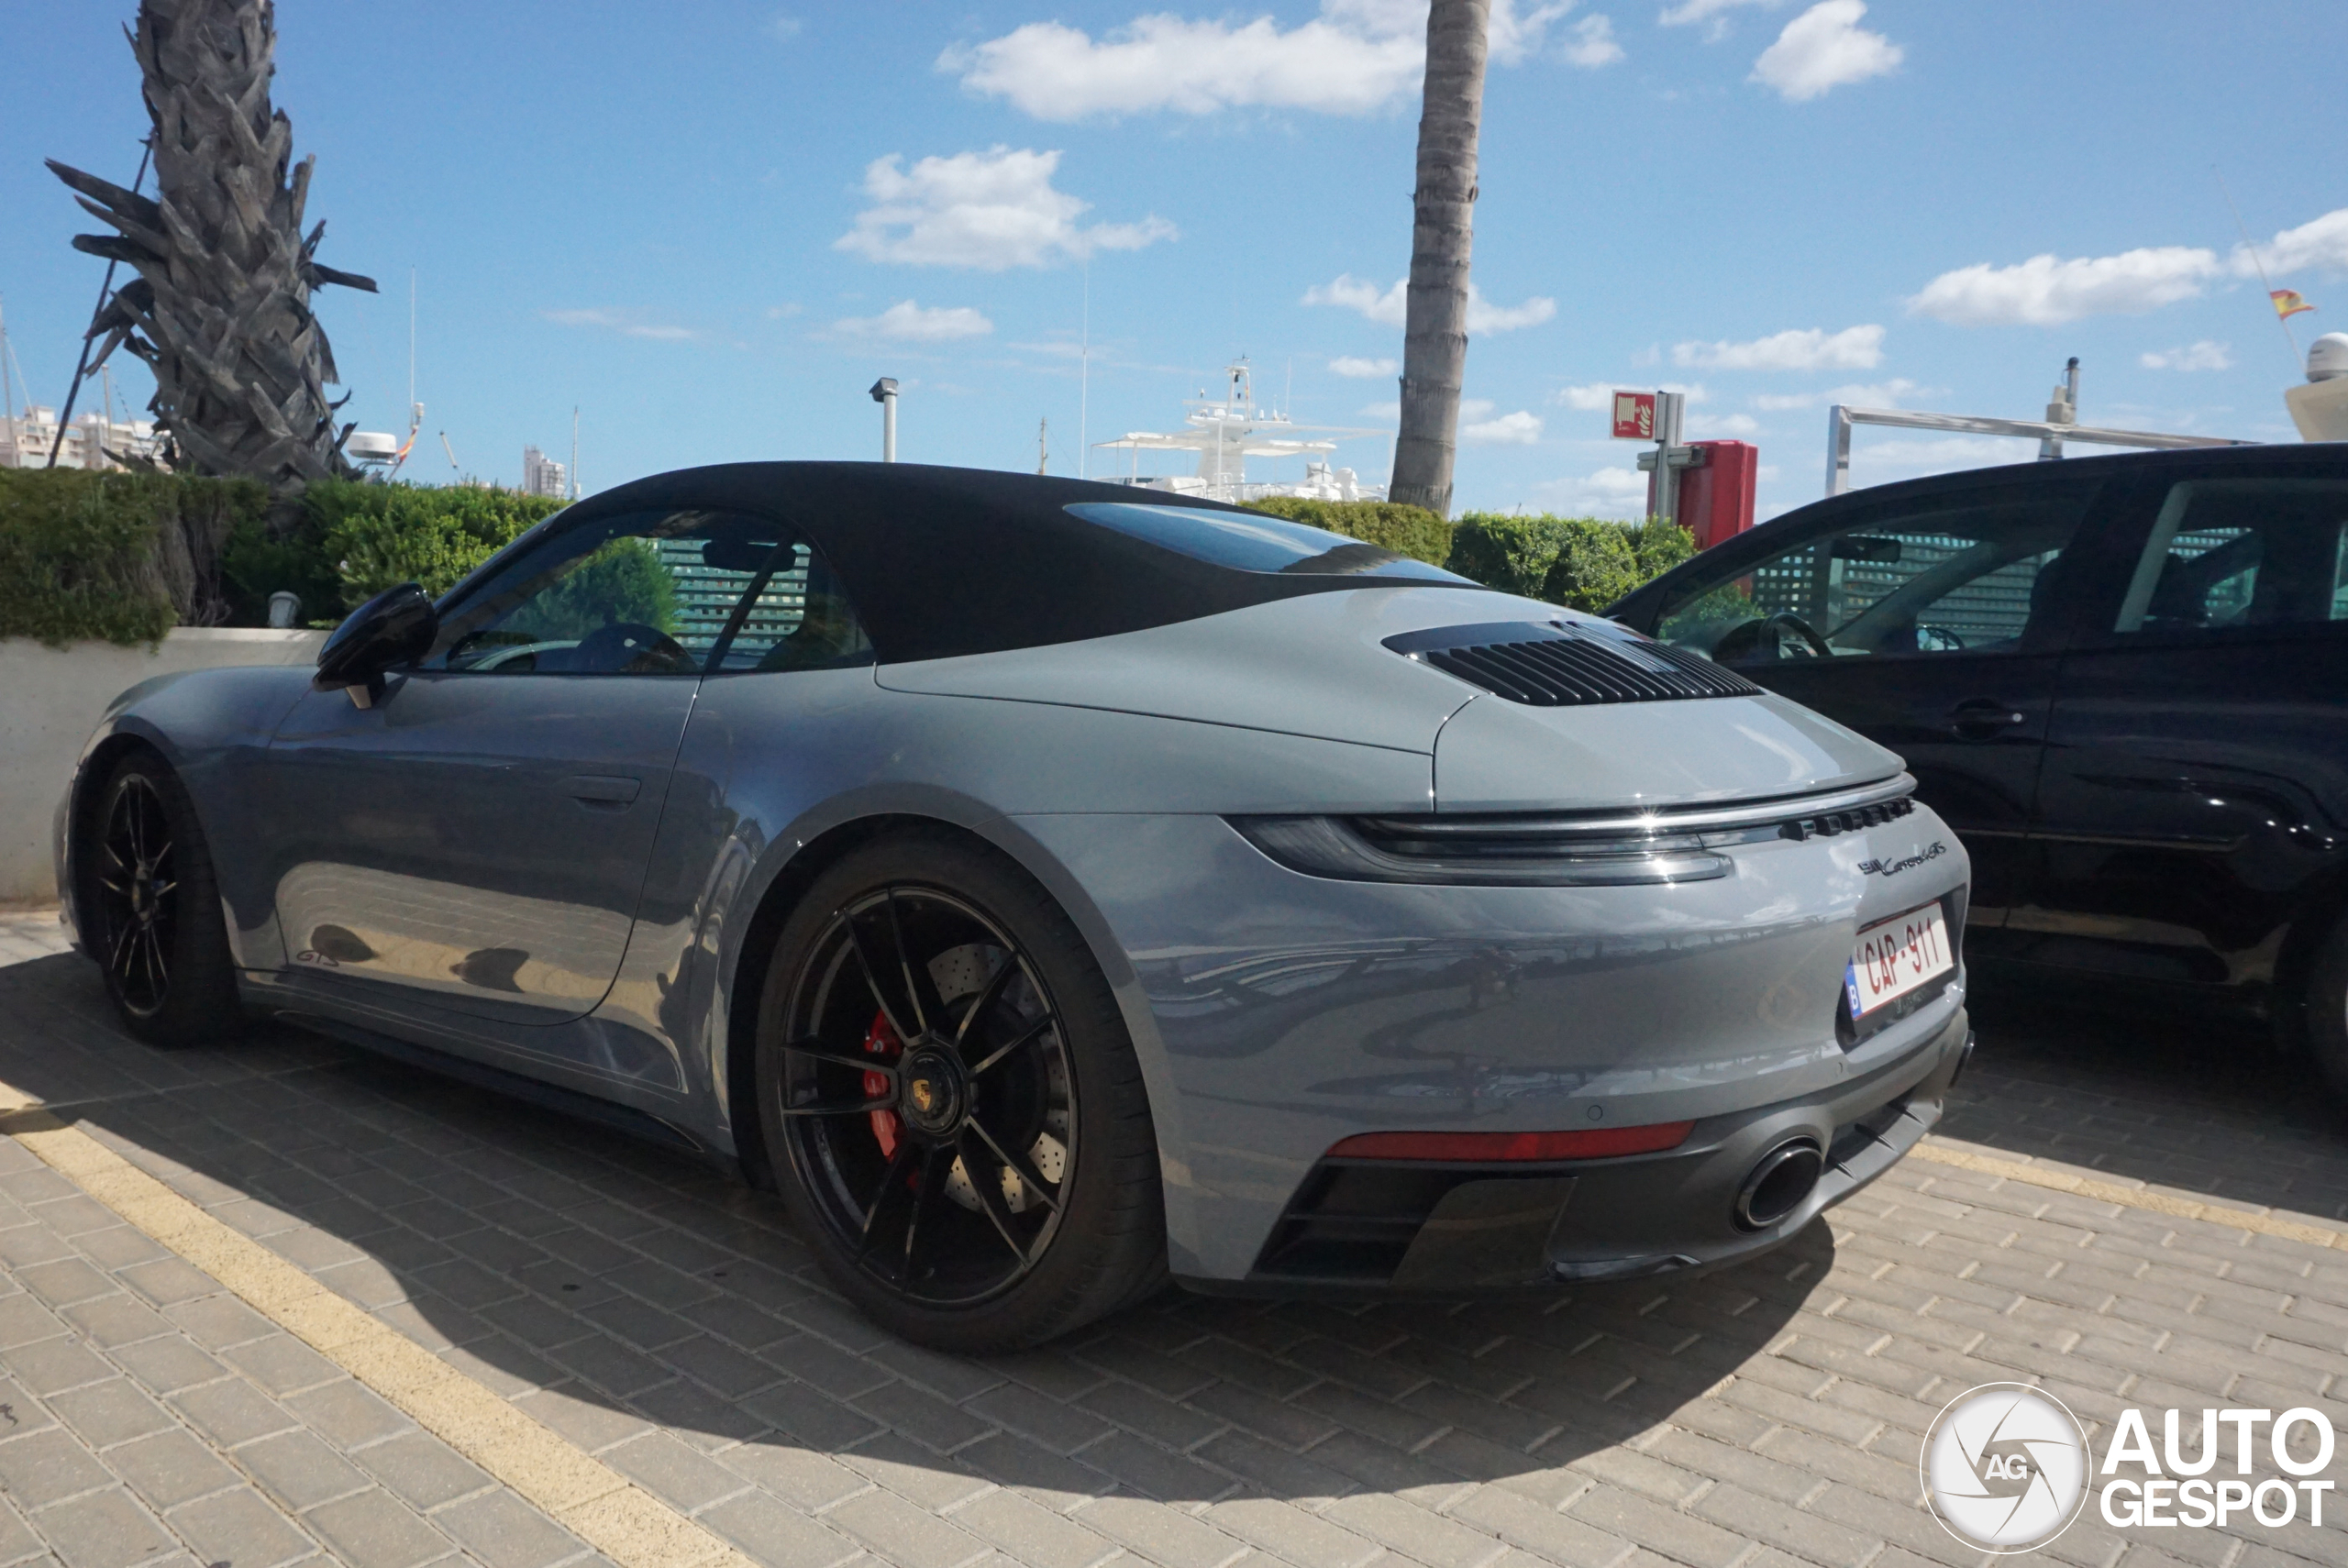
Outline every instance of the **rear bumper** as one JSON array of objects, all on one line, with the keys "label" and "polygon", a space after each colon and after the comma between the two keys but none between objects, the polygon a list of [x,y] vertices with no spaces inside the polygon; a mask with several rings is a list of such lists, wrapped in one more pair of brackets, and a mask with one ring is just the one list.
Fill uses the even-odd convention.
[{"label": "rear bumper", "polygon": [[[1885,1104],[1927,1075],[1962,1000],[1963,977],[1858,1040],[1837,1039],[1844,977],[1859,928],[1938,896],[1952,900],[1955,945],[1967,865],[1947,829],[1921,806],[1907,817],[1839,835],[1740,845],[1728,876],[1667,887],[1500,887],[1383,884],[1309,877],[1275,863],[1219,818],[1066,815],[1014,819],[1102,955],[1147,1083],[1161,1165],[1172,1272],[1188,1279],[1244,1283],[1261,1271],[1268,1245],[1331,1149],[1352,1134],[1403,1131],[1513,1132],[1696,1122],[1672,1169],[1774,1116],[1809,1115],[1822,1135],[1859,1114],[1803,1107]],[[1606,1254],[1733,1252],[1745,1241],[1741,1231],[1715,1247],[1662,1233],[1650,1244],[1605,1235]],[[1564,1238],[1599,1213],[1595,1165],[1557,1173],[1583,1178]],[[1919,861],[1896,878],[1863,868]]]},{"label": "rear bumper", "polygon": [[[1245,1279],[1185,1279],[1183,1284],[1209,1293],[1257,1295],[1389,1294],[1456,1296],[1706,1271],[1760,1253],[1789,1241],[1822,1212],[1881,1176],[1934,1126],[1971,1042],[1966,1012],[1957,1007],[1924,1047],[1832,1089],[1700,1121],[1684,1145],[1668,1152],[1604,1160],[1508,1167],[1397,1161],[1323,1161],[1301,1187]],[[1803,1138],[1825,1152],[1824,1168],[1801,1201],[1772,1223],[1755,1229],[1739,1225],[1734,1209],[1748,1176],[1772,1150]]]}]

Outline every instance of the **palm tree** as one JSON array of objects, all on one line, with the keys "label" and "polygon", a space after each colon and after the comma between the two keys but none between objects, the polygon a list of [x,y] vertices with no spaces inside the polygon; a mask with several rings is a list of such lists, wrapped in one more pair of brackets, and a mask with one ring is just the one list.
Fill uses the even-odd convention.
[{"label": "palm tree", "polygon": [[1412,253],[1409,278],[1400,423],[1390,500],[1428,507],[1447,517],[1451,501],[1457,417],[1467,345],[1466,322],[1480,114],[1488,47],[1490,0],[1433,0],[1429,18],[1423,106],[1418,144]]},{"label": "palm tree", "polygon": [[158,389],[150,404],[181,470],[260,479],[284,501],[315,479],[350,472],[339,451],[350,425],[338,433],[324,385],[339,380],[325,333],[309,308],[310,290],[328,282],[375,292],[373,281],[322,266],[313,259],[326,225],[300,231],[314,160],[305,158],[289,172],[291,121],[270,102],[275,32],[271,0],[142,0],[132,43],[150,117],[159,199],[152,200],[53,160],[48,166],[81,197],[81,205],[118,232],[74,237],[75,248],[130,264],[140,274],[104,305],[89,335],[106,334],[90,369],[124,343],[152,370]]}]

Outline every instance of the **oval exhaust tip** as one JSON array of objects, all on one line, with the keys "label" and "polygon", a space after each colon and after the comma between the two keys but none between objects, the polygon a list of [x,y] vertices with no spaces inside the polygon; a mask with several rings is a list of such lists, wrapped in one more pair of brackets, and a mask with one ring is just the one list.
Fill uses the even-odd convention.
[{"label": "oval exhaust tip", "polygon": [[1732,1215],[1739,1230],[1758,1231],[1771,1227],[1797,1209],[1811,1194],[1823,1170],[1823,1152],[1814,1138],[1804,1136],[1785,1141],[1766,1154],[1743,1181]]}]

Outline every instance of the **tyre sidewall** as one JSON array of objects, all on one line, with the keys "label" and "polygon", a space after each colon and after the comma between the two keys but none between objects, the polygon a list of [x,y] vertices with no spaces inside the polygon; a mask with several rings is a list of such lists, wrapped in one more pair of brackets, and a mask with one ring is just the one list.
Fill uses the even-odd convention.
[{"label": "tyre sidewall", "polygon": [[[758,1012],[757,1088],[760,1125],[775,1180],[797,1226],[836,1286],[871,1319],[904,1338],[941,1349],[982,1353],[1034,1344],[1094,1314],[1082,1307],[1107,1290],[1102,1239],[1113,1230],[1120,1132],[1118,1056],[1131,1060],[1133,1047],[1112,993],[1071,922],[1031,877],[990,853],[948,838],[921,836],[883,842],[857,852],[818,878],[784,925],[769,968]],[[1061,1187],[1067,1207],[1045,1256],[1024,1278],[988,1300],[963,1308],[939,1308],[909,1301],[863,1272],[831,1231],[792,1153],[780,1108],[781,1030],[805,961],[838,909],[880,886],[936,889],[976,905],[1017,943],[1044,981],[1060,1019],[1075,1110],[1073,1175]],[[1108,1304],[1123,1299],[1133,1281],[1120,1277]]]},{"label": "tyre sidewall", "polygon": [[[119,1022],[133,1036],[151,1045],[178,1048],[230,1034],[241,1019],[223,916],[206,843],[192,801],[175,772],[162,759],[141,750],[123,758],[112,770],[86,823],[78,864],[82,907],[90,911],[97,940],[89,944]],[[171,834],[177,885],[169,985],[161,1007],[141,1013],[128,1005],[107,960],[110,934],[96,888],[104,834],[116,801],[135,779],[143,780],[160,798]]]}]

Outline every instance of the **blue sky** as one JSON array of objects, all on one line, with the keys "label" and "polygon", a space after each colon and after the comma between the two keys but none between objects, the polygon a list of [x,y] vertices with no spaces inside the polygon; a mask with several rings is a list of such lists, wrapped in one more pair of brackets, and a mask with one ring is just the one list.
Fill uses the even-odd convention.
[{"label": "blue sky", "polygon": [[[1390,427],[1409,225],[1423,3],[1295,0],[1224,9],[1186,0],[985,0],[965,6],[283,3],[274,96],[318,167],[309,211],[330,224],[321,259],[381,280],[379,297],[329,289],[317,299],[362,428],[405,429],[409,269],[418,277],[417,394],[427,409],[415,478],[451,478],[439,431],[466,473],[513,482],[526,441],[565,457],[577,405],[585,489],[702,461],[877,455],[876,375],[903,382],[902,457],[1032,469],[1039,419],[1050,421],[1053,472],[1074,472],[1078,437],[1166,427],[1228,359],[1248,356],[1262,392],[1309,422]],[[1630,511],[1635,447],[1603,439],[1606,388],[1690,387],[1690,433],[1757,443],[1765,515],[1820,494],[1828,401],[2036,417],[2068,354],[2084,359],[2084,422],[2290,439],[2279,390],[2297,374],[2212,171],[2221,171],[2275,276],[2321,308],[2292,322],[2300,340],[2348,326],[2348,154],[2338,101],[2348,9],[2333,5],[1918,4],[1916,0],[1517,0],[1501,8],[1486,104],[1459,507]],[[145,126],[120,4],[55,6],[0,60],[0,303],[35,398],[61,399],[104,265],[67,248],[89,227],[41,157],[127,180]],[[2010,447],[1860,434],[1858,481],[2005,458]],[[1337,458],[1382,480],[1390,444],[1365,436]],[[1091,277],[1090,410],[1075,358]],[[117,382],[134,408],[152,391],[127,356]]]}]

